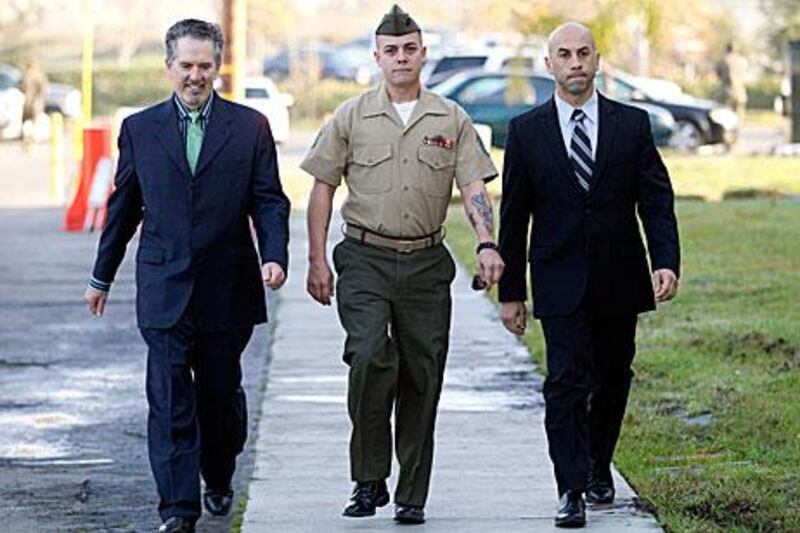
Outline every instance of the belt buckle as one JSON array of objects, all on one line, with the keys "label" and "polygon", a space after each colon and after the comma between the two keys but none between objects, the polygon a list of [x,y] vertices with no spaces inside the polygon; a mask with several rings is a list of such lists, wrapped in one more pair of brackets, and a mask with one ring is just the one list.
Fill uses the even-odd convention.
[{"label": "belt buckle", "polygon": [[409,241],[397,241],[397,246],[396,251],[404,254],[408,254],[414,251],[413,241]]}]

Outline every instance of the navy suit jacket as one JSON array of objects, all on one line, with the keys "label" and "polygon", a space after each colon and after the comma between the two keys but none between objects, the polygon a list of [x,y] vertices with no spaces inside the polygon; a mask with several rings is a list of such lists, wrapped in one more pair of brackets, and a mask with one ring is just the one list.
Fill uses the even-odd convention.
[{"label": "navy suit jacket", "polygon": [[649,267],[640,231],[639,220],[645,233],[652,269],[669,268],[679,275],[680,261],[679,240],[674,208],[674,197],[667,171],[653,142],[648,115],[642,110],[599,96],[598,125],[598,143],[590,192],[584,192],[578,184],[569,161],[558,121],[555,101],[551,100],[511,121],[505,152],[499,247],[507,266],[499,285],[500,302],[526,300],[526,263],[530,263],[534,315],[539,318],[570,315],[583,301],[602,317],[651,311],[655,306]]},{"label": "navy suit jacket", "polygon": [[108,202],[108,218],[100,239],[93,277],[111,283],[124,256],[127,244],[142,221],[136,268],[138,325],[143,328],[169,328],[176,324],[192,300],[193,316],[198,327],[204,330],[221,330],[249,326],[266,321],[266,307],[258,259],[252,236],[250,219],[255,232],[262,263],[277,262],[287,271],[288,220],[290,204],[281,187],[274,144],[267,119],[259,113],[215,95],[195,173],[190,172],[181,135],[174,101],[170,99],[129,117],[122,124],[119,140],[119,157],[114,190]]}]

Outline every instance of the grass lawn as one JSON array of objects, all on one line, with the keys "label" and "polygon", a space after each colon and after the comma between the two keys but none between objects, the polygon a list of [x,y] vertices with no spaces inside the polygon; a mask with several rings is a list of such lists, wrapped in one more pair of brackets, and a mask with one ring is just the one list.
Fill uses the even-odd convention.
[{"label": "grass lawn", "polygon": [[[764,195],[800,195],[800,158],[794,157],[714,155],[702,156],[666,151],[662,151],[665,164],[669,170],[675,192],[680,197],[693,197],[713,201],[717,201],[731,195],[746,195],[756,193]],[[493,149],[492,156],[498,169],[502,168],[503,150]],[[490,184],[489,189],[494,196],[499,196],[501,189],[501,180],[497,179]]]},{"label": "grass lawn", "polygon": [[[677,202],[684,259],[684,274],[678,299],[641,318],[638,336],[638,353],[635,363],[636,378],[616,458],[616,464],[645,501],[652,504],[662,525],[669,531],[800,531],[800,341],[800,307],[796,298],[800,290],[800,202],[761,199],[718,202]],[[474,240],[459,206],[454,206],[448,220],[448,241],[464,264],[474,266]],[[541,362],[544,351],[539,327],[536,323],[525,338],[533,358]]]}]

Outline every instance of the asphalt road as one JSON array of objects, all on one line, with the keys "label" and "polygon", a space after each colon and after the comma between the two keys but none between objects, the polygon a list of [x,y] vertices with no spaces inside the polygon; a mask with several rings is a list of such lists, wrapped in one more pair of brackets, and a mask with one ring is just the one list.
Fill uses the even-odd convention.
[{"label": "asphalt road", "polygon": [[[145,347],[134,324],[132,261],[126,260],[113,287],[106,315],[100,319],[90,316],[81,298],[96,246],[97,235],[65,233],[60,229],[62,210],[51,208],[24,209],[0,208],[0,421],[0,530],[13,532],[34,531],[153,531],[160,523],[156,511],[156,491],[148,465],[146,446],[146,404],[144,392]],[[244,359],[245,386],[248,395],[253,431],[258,420],[268,354],[268,326],[258,327]],[[249,479],[252,462],[249,449],[240,459],[236,489],[241,494]],[[199,523],[199,531],[227,531],[230,519]]]}]

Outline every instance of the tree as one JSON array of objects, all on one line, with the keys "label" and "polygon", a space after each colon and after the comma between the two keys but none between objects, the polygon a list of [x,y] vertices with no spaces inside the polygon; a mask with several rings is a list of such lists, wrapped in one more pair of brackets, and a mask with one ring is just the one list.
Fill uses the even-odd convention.
[{"label": "tree", "polygon": [[17,62],[24,62],[24,56],[28,55],[34,44],[29,32],[34,29],[41,20],[45,10],[45,2],[41,0],[7,0],[0,3],[0,51],[2,55]]},{"label": "tree", "polygon": [[773,56],[778,58],[782,57],[787,41],[800,39],[800,0],[761,0],[761,7],[769,19],[772,21],[768,29],[768,38],[770,43]]}]

